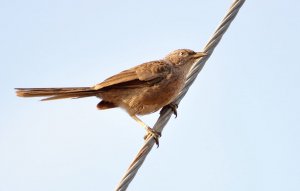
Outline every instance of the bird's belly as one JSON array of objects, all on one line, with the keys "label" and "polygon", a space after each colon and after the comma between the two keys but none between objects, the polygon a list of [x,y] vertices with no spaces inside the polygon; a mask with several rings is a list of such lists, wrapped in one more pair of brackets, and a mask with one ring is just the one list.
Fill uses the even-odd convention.
[{"label": "bird's belly", "polygon": [[[140,89],[135,96],[132,96],[131,99],[125,100],[125,104],[129,107],[129,111],[133,112],[135,114],[139,115],[143,115],[155,112],[166,105],[167,105],[173,101],[173,100],[178,94],[182,87],[182,85],[178,83],[177,79],[167,83],[158,84],[151,87],[145,88]],[[126,110],[126,105],[125,108]]]}]

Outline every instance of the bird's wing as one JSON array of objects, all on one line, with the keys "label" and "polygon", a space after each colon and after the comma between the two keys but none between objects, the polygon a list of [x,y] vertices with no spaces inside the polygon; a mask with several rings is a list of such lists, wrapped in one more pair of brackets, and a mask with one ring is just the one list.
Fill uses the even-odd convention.
[{"label": "bird's wing", "polygon": [[154,61],[145,63],[132,68],[121,72],[113,76],[108,78],[102,82],[98,84],[93,87],[96,91],[97,90],[105,88],[123,88],[136,87],[147,84],[152,85],[163,79],[166,75],[170,73],[172,69],[172,65],[164,60],[159,60],[161,61]]}]

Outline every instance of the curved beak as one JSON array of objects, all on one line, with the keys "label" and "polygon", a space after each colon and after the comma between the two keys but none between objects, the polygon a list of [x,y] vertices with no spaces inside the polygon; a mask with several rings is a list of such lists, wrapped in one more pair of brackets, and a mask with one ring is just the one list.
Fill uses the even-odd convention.
[{"label": "curved beak", "polygon": [[197,53],[193,55],[193,59],[194,57],[195,59],[203,57],[207,55],[206,53],[202,52],[195,52]]}]

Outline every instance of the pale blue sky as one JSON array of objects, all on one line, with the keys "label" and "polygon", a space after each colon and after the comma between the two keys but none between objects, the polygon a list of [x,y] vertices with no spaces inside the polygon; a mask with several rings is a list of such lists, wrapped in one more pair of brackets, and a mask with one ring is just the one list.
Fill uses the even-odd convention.
[{"label": "pale blue sky", "polygon": [[[41,102],[36,99],[22,99],[15,96],[13,88],[20,87],[91,86],[122,70],[144,62],[161,58],[171,51],[180,48],[201,50],[222,18],[232,1],[192,1],[63,1],[18,1],[2,0],[0,8],[0,83],[1,87],[0,144],[0,191],[82,191],[113,190],[143,142],[144,130],[122,110],[98,111],[95,106],[99,101],[95,98]],[[300,61],[299,57],[300,11],[300,2],[296,0],[278,1],[264,0],[247,1],[184,99],[179,106],[177,119],[172,118],[166,128],[160,141],[161,145],[159,149],[153,149],[140,171],[129,187],[131,191],[201,190],[216,191],[280,191],[284,190],[296,191],[300,190],[300,140],[300,114]],[[158,115],[154,114],[142,118],[150,125],[153,125]]]}]

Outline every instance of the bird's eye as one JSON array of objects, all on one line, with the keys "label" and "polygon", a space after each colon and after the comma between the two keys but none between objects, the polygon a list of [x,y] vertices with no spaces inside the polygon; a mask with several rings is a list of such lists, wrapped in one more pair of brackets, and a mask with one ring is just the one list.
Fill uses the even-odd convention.
[{"label": "bird's eye", "polygon": [[185,56],[185,53],[183,52],[179,52],[179,56]]}]

